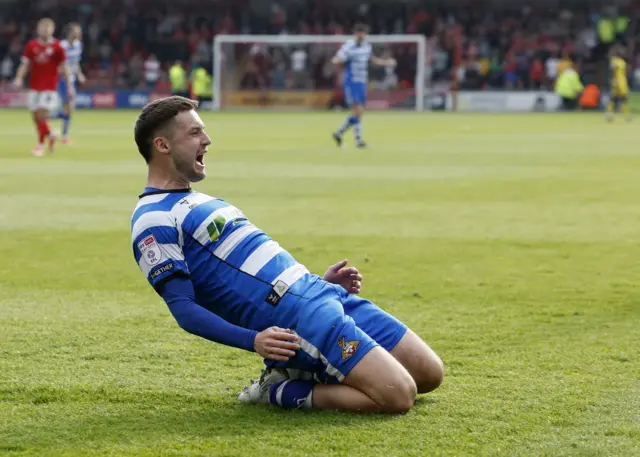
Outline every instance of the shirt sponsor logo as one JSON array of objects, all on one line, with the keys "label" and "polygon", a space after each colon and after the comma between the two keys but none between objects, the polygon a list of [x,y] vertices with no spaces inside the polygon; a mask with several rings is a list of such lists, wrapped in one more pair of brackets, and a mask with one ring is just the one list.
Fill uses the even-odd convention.
[{"label": "shirt sponsor logo", "polygon": [[173,262],[167,264],[160,267],[151,273],[150,278],[153,280],[164,273],[170,271],[174,268],[174,266]]},{"label": "shirt sponsor logo", "polygon": [[153,235],[149,235],[138,243],[138,247],[147,265],[152,266],[157,264],[161,261],[162,257],[162,252],[154,236]]},{"label": "shirt sponsor logo", "polygon": [[214,242],[218,239],[222,232],[226,223],[224,216],[220,215],[215,218],[214,221],[210,223],[207,227],[207,231],[212,242]]},{"label": "shirt sponsor logo", "polygon": [[242,212],[237,208],[230,206],[221,211],[222,213],[215,217],[215,218],[207,227],[207,231],[212,242],[217,241],[221,235],[226,225],[230,223],[232,227],[242,221],[246,221],[246,218]]}]

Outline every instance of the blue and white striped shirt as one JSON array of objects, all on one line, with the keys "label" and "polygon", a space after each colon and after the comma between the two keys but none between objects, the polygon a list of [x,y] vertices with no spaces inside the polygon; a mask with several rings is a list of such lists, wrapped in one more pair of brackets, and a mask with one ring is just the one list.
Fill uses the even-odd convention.
[{"label": "blue and white striped shirt", "polygon": [[65,51],[67,60],[67,64],[70,70],[71,74],[72,81],[75,81],[80,70],[80,63],[82,58],[83,46],[82,42],[80,40],[76,40],[72,43],[65,39],[61,41],[61,46]]},{"label": "blue and white striped shirt", "polygon": [[350,39],[343,44],[335,56],[344,63],[344,85],[355,84],[366,84],[368,81],[368,69],[369,63],[372,53],[372,47],[370,43],[364,41],[359,44],[356,43],[355,39]]},{"label": "blue and white striped shirt", "polygon": [[231,323],[245,328],[261,330],[270,324],[266,321],[273,313],[273,304],[266,299],[275,292],[281,298],[288,290],[302,292],[305,288],[305,283],[315,277],[276,242],[251,223],[239,209],[222,200],[191,190],[164,191],[153,189],[146,189],[134,211],[132,219],[132,242],[135,259],[143,273],[154,288],[169,277],[176,274],[183,274],[189,276],[193,284],[196,296],[196,302]]}]

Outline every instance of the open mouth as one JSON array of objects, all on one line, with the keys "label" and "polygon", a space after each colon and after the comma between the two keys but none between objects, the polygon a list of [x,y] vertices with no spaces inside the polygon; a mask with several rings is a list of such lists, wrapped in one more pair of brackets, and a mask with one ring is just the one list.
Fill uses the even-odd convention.
[{"label": "open mouth", "polygon": [[196,163],[201,166],[203,167],[205,166],[204,159],[204,154],[198,154],[196,158]]}]

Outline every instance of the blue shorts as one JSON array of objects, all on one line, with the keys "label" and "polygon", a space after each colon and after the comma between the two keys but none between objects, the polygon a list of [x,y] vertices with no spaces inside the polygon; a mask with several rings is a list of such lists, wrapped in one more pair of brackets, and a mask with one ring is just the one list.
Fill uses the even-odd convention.
[{"label": "blue shorts", "polygon": [[[58,93],[62,104],[68,104],[70,101],[68,93],[68,89],[66,81],[60,79],[58,86]],[[76,84],[74,81],[73,83],[73,87],[75,90],[76,86]]]},{"label": "blue shorts", "polygon": [[407,331],[407,327],[395,318],[378,307],[371,302],[356,295],[351,295],[343,288],[318,279],[301,297],[294,299],[288,297],[277,306],[274,315],[276,321],[274,325],[295,330],[300,338],[301,350],[286,363],[267,361],[267,367],[292,368],[312,372],[317,380],[328,383],[340,383],[359,361],[373,348],[379,345],[389,352],[395,347]]},{"label": "blue shorts", "polygon": [[355,105],[366,105],[367,99],[367,88],[366,84],[362,83],[354,83],[350,84],[346,84],[344,87],[344,94],[346,103],[350,106]]}]

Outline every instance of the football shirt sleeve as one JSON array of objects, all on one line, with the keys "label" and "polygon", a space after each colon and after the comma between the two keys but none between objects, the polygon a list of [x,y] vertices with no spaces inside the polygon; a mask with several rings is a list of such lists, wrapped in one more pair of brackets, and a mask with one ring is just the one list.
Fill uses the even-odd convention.
[{"label": "football shirt sleeve", "polygon": [[64,48],[61,44],[58,44],[57,49],[57,60],[59,64],[64,62],[68,59],[67,58],[66,52]]},{"label": "football shirt sleeve", "polygon": [[172,314],[181,328],[190,333],[214,342],[254,352],[254,345],[257,332],[252,330],[233,325],[214,313],[202,307],[196,303],[193,285],[190,279],[182,276],[176,276],[168,279],[161,284],[157,290],[168,306]]},{"label": "football shirt sleeve", "polygon": [[26,46],[23,52],[22,57],[22,61],[30,61],[34,58],[33,43],[29,41]]},{"label": "football shirt sleeve", "polygon": [[336,56],[340,61],[345,62],[348,60],[348,49],[349,45],[348,43],[344,43],[341,47],[336,54]]},{"label": "football shirt sleeve", "polygon": [[132,233],[134,257],[140,269],[152,286],[157,289],[160,284],[170,277],[179,274],[188,276],[189,272],[181,245],[179,232],[176,223],[170,217],[168,213],[161,213],[150,218],[140,219],[134,224]]}]

